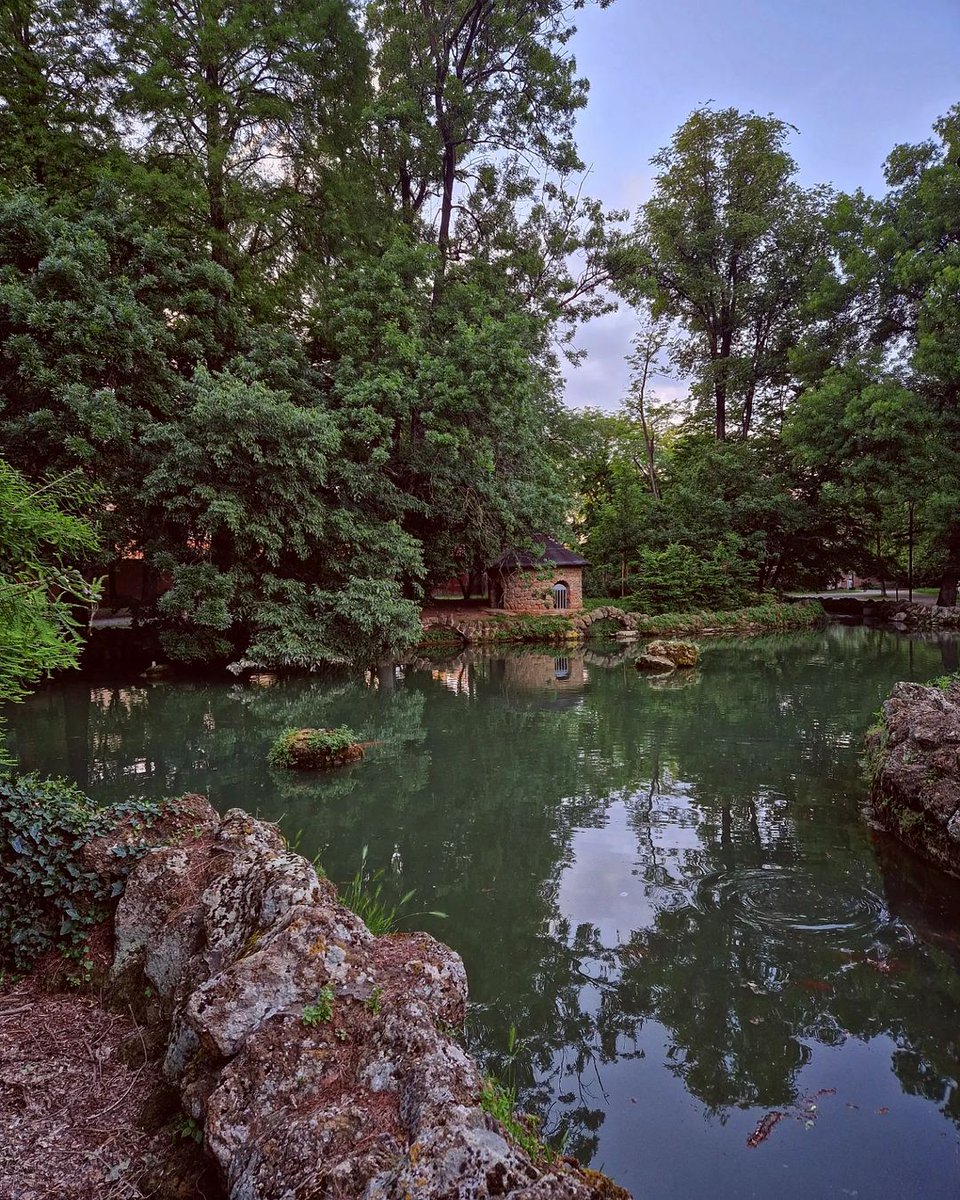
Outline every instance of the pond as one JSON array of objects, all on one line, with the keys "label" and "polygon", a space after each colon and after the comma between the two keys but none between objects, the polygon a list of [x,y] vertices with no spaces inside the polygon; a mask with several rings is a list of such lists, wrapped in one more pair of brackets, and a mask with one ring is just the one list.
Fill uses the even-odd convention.
[{"label": "pond", "polygon": [[[477,653],[412,665],[381,681],[327,682],[311,679],[146,684],[142,679],[76,679],[50,686],[9,712],[11,746],[25,767],[72,777],[100,799],[205,791],[220,810],[239,805],[280,823],[339,882],[354,875],[364,849],[395,895],[415,887],[409,924],[428,928],[463,954],[471,984],[470,1046],[486,1066],[517,1085],[568,1154],[606,1171],[643,1200],[751,1197],[955,1197],[960,1187],[960,889],[866,826],[858,760],[863,732],[895,679],[930,679],[958,665],[957,642],[909,639],[886,631],[836,625],[816,634],[707,642],[698,671],[654,680],[639,676],[622,653]],[[374,743],[362,765],[315,778],[269,771],[265,759],[270,742],[285,727],[342,723]]]}]

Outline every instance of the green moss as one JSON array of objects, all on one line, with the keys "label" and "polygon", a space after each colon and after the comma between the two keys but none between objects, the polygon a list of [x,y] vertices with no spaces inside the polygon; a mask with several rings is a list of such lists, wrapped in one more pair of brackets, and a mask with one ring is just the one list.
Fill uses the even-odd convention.
[{"label": "green moss", "polygon": [[552,642],[566,639],[574,634],[571,618],[549,614],[542,615],[521,614],[516,616],[495,618],[492,639],[493,641],[544,642]]},{"label": "green moss", "polygon": [[303,765],[322,765],[325,760],[335,761],[358,744],[358,735],[344,725],[333,729],[287,729],[280,734],[269,750],[267,760],[270,766],[276,768],[293,768]]}]

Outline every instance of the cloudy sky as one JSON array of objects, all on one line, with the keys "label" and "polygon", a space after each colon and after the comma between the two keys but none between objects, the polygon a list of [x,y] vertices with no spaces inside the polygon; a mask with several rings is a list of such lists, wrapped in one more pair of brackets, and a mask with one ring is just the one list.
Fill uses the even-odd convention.
[{"label": "cloudy sky", "polygon": [[[960,0],[618,0],[604,12],[591,6],[577,14],[578,32],[573,43],[579,73],[591,81],[589,105],[578,121],[578,147],[591,172],[585,190],[612,208],[636,209],[651,193],[651,158],[692,110],[706,103],[773,114],[798,128],[790,146],[805,186],[828,182],[842,189],[883,192],[882,162],[895,143],[924,141],[934,120],[960,99]],[[566,401],[573,406],[616,407],[626,388],[627,372],[623,361],[636,322],[629,309],[617,311],[582,328],[577,343],[589,353],[585,363],[567,371]]]}]

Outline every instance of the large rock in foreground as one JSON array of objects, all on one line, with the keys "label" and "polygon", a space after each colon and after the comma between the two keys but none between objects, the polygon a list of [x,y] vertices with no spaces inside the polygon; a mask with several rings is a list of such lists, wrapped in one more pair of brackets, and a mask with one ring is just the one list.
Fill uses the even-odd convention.
[{"label": "large rock in foreground", "polygon": [[204,1132],[205,1147],[217,1162],[231,1200],[299,1200],[328,1197],[370,1200],[480,1200],[493,1196],[524,1200],[629,1200],[626,1193],[599,1175],[554,1160],[533,1162],[480,1105],[481,1079],[475,1063],[447,1031],[463,1022],[468,987],[460,956],[425,933],[373,937],[359,918],[339,903],[335,889],[304,858],[290,851],[274,828],[234,809],[197,842],[154,849],[132,871],[116,916],[116,949],[111,983],[116,996],[135,1005],[153,1028],[164,1030],[165,1073]]},{"label": "large rock in foreground", "polygon": [[866,765],[871,788],[871,810],[877,820],[909,846],[954,874],[960,876],[960,680],[955,680],[944,688],[904,682],[896,684],[882,711],[882,722],[868,734]]}]

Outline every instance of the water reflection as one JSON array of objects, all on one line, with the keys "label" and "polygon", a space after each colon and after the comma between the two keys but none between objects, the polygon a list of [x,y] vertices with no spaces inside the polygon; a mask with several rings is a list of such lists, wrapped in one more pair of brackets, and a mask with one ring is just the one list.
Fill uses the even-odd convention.
[{"label": "water reflection", "polygon": [[[875,850],[857,809],[862,795],[857,758],[863,730],[894,679],[937,676],[955,659],[956,641],[906,639],[882,631],[836,626],[819,635],[710,643],[698,671],[652,681],[636,675],[629,650],[529,654],[464,652],[444,661],[419,660],[368,685],[275,679],[239,684],[68,683],[46,690],[10,714],[13,747],[28,767],[70,774],[102,798],[203,789],[221,809],[238,803],[284,823],[338,880],[352,876],[365,844],[373,865],[402,864],[396,888],[417,887],[417,907],[447,911],[447,922],[418,919],[462,952],[472,980],[471,1043],[494,1069],[512,1071],[575,1156],[601,1164],[644,1197],[752,1195],[955,1195],[956,1169],[960,898],[956,889],[885,841]],[[363,765],[320,778],[269,772],[265,749],[284,727],[342,723],[374,743]],[[770,1109],[785,1113],[766,1145],[747,1149],[747,1138]],[[521,1033],[521,1052],[511,1064],[505,1055],[511,1025]]]}]

